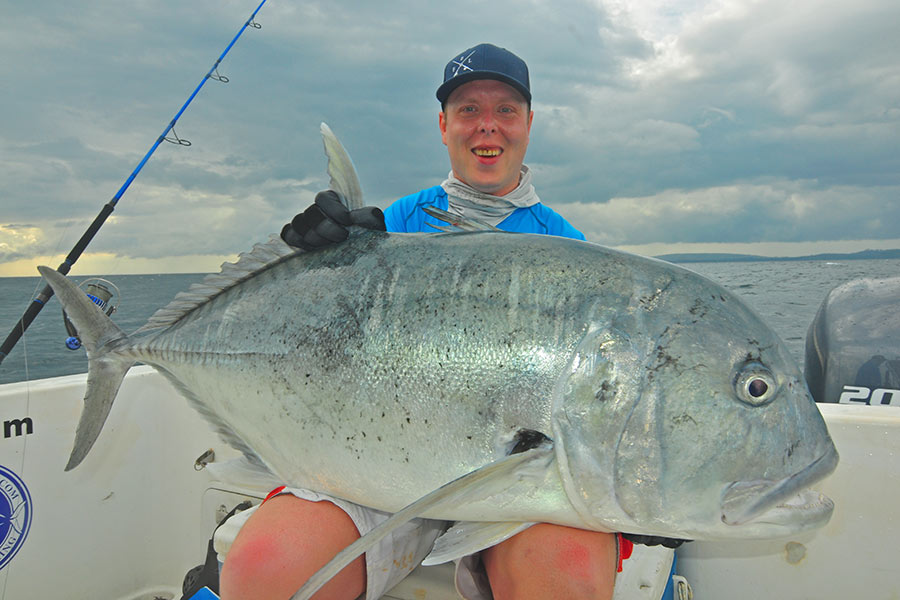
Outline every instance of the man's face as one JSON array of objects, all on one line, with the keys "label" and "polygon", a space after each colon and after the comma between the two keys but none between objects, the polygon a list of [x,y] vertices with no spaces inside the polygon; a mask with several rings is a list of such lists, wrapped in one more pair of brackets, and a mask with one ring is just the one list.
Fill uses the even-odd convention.
[{"label": "man's face", "polygon": [[447,100],[444,111],[438,116],[443,143],[447,146],[453,172],[456,177],[478,191],[502,197],[516,188],[527,148],[533,115],[524,97],[512,87],[502,82],[487,79],[472,81],[462,85],[453,91]]}]

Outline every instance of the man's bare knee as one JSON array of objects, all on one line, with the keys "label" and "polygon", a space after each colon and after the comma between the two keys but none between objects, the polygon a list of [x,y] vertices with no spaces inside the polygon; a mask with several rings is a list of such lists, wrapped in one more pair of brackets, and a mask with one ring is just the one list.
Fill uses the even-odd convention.
[{"label": "man's bare knee", "polygon": [[616,556],[615,535],[593,532],[547,524],[539,524],[484,552],[482,556],[496,600],[550,597],[558,598],[599,600],[611,598],[615,578]]},{"label": "man's bare knee", "polygon": [[[226,557],[220,579],[220,590],[223,600],[289,598],[314,573],[338,552],[360,536],[349,515],[331,502],[310,502],[285,493],[267,501],[255,512],[241,529]],[[360,557],[336,576],[314,596],[315,600],[355,599],[365,590],[366,574],[364,557]]]}]

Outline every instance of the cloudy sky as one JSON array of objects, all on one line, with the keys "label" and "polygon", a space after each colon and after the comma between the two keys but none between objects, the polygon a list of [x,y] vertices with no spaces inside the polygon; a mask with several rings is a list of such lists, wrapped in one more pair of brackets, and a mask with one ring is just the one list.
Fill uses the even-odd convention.
[{"label": "cloudy sky", "polygon": [[[589,240],[650,255],[686,251],[726,251],[778,255],[900,247],[900,9],[897,0],[551,0],[435,3],[412,0],[385,2],[267,0],[256,18],[262,29],[247,29],[218,68],[231,82],[208,81],[175,127],[191,147],[161,144],[72,272],[97,274],[209,270],[277,230],[328,183],[318,128],[323,120],[333,128],[355,160],[368,202],[384,207],[394,199],[440,182],[450,169],[437,127],[436,89],[445,63],[457,52],[485,40],[509,48],[529,63],[536,111],[528,157],[540,197],[583,230]],[[4,4],[0,46],[3,92],[0,96],[0,275],[32,275],[36,264],[58,264],[103,205],[113,196],[258,4],[259,0],[45,0]]]}]

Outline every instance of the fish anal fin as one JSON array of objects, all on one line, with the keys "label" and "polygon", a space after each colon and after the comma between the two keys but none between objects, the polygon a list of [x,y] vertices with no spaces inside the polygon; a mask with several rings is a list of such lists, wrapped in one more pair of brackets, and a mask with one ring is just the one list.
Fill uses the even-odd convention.
[{"label": "fish anal fin", "polygon": [[458,522],[446,532],[437,539],[431,552],[421,563],[426,566],[440,564],[454,560],[473,554],[502,542],[532,526],[534,522]]}]

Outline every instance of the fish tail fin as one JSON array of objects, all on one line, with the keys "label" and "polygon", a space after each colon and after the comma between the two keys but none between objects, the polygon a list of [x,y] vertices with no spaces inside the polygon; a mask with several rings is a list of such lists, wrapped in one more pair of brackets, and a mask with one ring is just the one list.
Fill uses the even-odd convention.
[{"label": "fish tail fin", "polygon": [[41,266],[38,270],[54,291],[77,330],[88,356],[88,378],[83,410],[77,427],[74,446],[65,470],[69,471],[79,465],[89,452],[100,433],[109,413],[116,395],[127,371],[134,364],[134,360],[118,354],[115,350],[130,338],[69,279],[55,270]]}]

